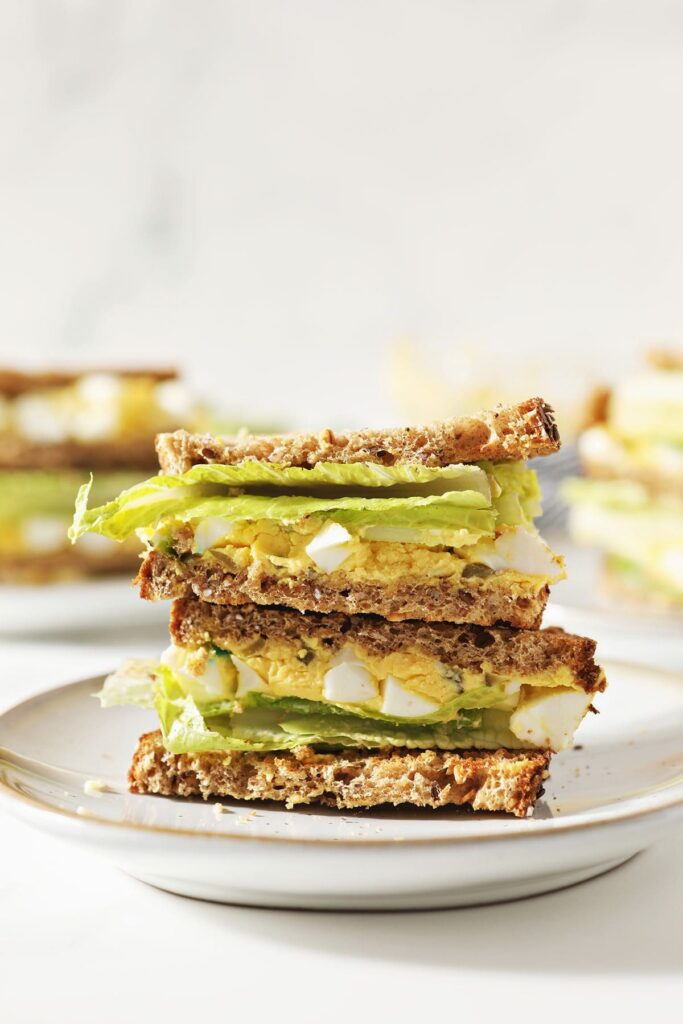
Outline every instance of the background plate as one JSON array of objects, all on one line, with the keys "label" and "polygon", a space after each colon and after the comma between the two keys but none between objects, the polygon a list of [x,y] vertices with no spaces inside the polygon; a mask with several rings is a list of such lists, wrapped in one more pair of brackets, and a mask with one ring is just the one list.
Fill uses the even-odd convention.
[{"label": "background plate", "polygon": [[[580,745],[554,758],[550,782],[532,817],[524,820],[457,812],[392,809],[358,813],[333,813],[317,809],[287,811],[276,805],[225,801],[222,814],[213,804],[129,795],[125,788],[126,771],[138,734],[155,725],[154,716],[130,707],[102,710],[91,696],[102,680],[92,679],[58,688],[20,704],[0,717],[0,795],[7,808],[37,827],[92,847],[138,878],[174,892],[228,902],[288,907],[389,909],[452,906],[509,899],[555,889],[595,875],[617,865],[652,843],[683,810],[683,678],[622,664],[608,664],[609,691],[600,697],[601,716],[590,716],[580,732]],[[97,797],[83,792],[86,779],[102,779],[109,791]]]}]

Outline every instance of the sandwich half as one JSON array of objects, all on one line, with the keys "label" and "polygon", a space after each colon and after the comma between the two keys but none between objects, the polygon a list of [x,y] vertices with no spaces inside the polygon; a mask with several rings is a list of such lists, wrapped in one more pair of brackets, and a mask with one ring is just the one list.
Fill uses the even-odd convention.
[{"label": "sandwich half", "polygon": [[308,613],[251,605],[232,607],[188,598],[174,602],[171,618],[171,645],[157,664],[130,664],[108,679],[100,696],[105,706],[129,702],[157,708],[161,731],[141,737],[128,778],[133,792],[170,795],[279,800],[291,805],[317,802],[341,808],[407,803],[428,807],[461,805],[524,816],[533,805],[545,777],[552,752],[571,745],[575,731],[606,680],[594,660],[595,642],[554,629],[523,631],[447,623],[391,622],[376,616]]},{"label": "sandwich half", "polygon": [[95,500],[101,504],[134,485],[141,475],[155,467],[154,435],[187,419],[190,404],[174,371],[157,369],[30,373],[0,368],[0,582],[36,583],[95,574],[131,571],[139,564],[140,541],[134,536],[121,546],[103,537],[91,536],[76,550],[67,540],[75,496],[93,468],[97,471]]},{"label": "sandwich half", "polygon": [[263,604],[308,611],[379,615],[390,620],[415,619],[538,628],[551,584],[564,575],[562,561],[544,544],[532,522],[540,510],[537,478],[523,460],[557,451],[560,443],[551,409],[539,398],[521,404],[429,426],[377,431],[221,438],[180,432],[160,435],[157,444],[162,474],[134,487],[105,505],[88,509],[89,487],[81,491],[71,533],[73,541],[90,532],[123,541],[137,531],[148,547],[138,578],[142,597],[152,600],[192,596],[220,605]]}]

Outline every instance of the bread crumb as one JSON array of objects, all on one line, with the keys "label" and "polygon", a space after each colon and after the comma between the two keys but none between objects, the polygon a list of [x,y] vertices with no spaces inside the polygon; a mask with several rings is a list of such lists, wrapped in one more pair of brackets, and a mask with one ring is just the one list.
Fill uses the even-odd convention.
[{"label": "bread crumb", "polygon": [[79,805],[76,809],[76,813],[80,816],[89,816],[90,812],[85,806]]},{"label": "bread crumb", "polygon": [[98,798],[100,798],[103,793],[110,791],[106,783],[100,779],[87,779],[83,785],[83,790],[84,794]]},{"label": "bread crumb", "polygon": [[213,812],[216,818],[221,818],[224,813],[229,813],[229,809],[224,805],[220,803],[213,803]]}]

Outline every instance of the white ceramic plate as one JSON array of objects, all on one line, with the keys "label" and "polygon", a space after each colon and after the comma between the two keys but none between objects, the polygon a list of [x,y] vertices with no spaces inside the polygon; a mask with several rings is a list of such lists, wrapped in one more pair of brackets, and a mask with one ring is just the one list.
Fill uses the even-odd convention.
[{"label": "white ceramic plate", "polygon": [[679,671],[683,669],[683,617],[625,599],[621,600],[606,590],[601,580],[601,556],[598,551],[573,545],[564,535],[551,536],[551,542],[555,549],[562,552],[566,563],[568,578],[553,586],[550,604],[544,617],[544,625],[557,624],[571,631],[599,638],[603,657],[642,661],[648,664]]},{"label": "white ceramic plate", "polygon": [[22,586],[0,585],[0,633],[4,635],[26,635],[107,629],[129,625],[139,630],[146,623],[156,624],[168,619],[168,608],[165,602],[142,602],[132,584],[130,575],[94,579]]},{"label": "white ceramic plate", "polygon": [[[521,820],[485,815],[396,809],[359,813],[335,813],[315,809],[288,811],[274,805],[224,802],[226,813],[217,814],[214,804],[129,795],[125,788],[126,771],[138,734],[154,726],[154,716],[131,708],[101,709],[91,695],[102,680],[93,679],[61,687],[24,702],[0,717],[0,798],[5,807],[38,828],[93,848],[139,879],[172,892],[226,902],[283,907],[389,909],[447,907],[512,899],[559,888],[605,872],[645,848],[683,815],[683,678],[615,663],[607,666],[610,689],[599,700],[604,713],[583,723],[579,747],[554,758],[550,783],[532,818]],[[90,778],[104,781],[110,790],[99,796],[85,794],[83,785]]]}]

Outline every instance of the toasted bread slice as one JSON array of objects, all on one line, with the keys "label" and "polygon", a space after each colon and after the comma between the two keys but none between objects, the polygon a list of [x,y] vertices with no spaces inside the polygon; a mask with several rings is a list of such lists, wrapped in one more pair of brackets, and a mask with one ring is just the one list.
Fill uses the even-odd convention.
[{"label": "toasted bread slice", "polygon": [[142,472],[155,471],[157,464],[152,436],[91,442],[67,441],[46,443],[29,441],[13,435],[1,435],[0,454],[0,469],[28,469],[45,470],[78,469],[106,471],[124,469],[138,470]]},{"label": "toasted bread slice", "polygon": [[263,460],[287,466],[310,467],[320,462],[352,463],[367,462],[385,465],[400,463],[440,466],[485,460],[520,460],[552,453],[560,448],[560,440],[552,409],[541,398],[532,398],[516,406],[505,407],[426,426],[337,433],[328,428],[318,432],[276,436],[240,435],[229,438],[192,434],[185,431],[158,435],[157,448],[162,472],[180,476],[194,465],[204,463],[237,464],[247,459]]},{"label": "toasted bread slice", "polygon": [[287,609],[248,605],[239,608],[188,599],[174,602],[170,623],[172,639],[180,646],[196,648],[209,642],[222,649],[240,652],[257,649],[265,641],[276,641],[300,650],[304,641],[312,639],[323,645],[331,655],[349,643],[370,655],[381,657],[394,652],[409,651],[427,655],[444,664],[478,672],[486,665],[489,672],[505,676],[535,676],[553,672],[561,665],[569,671],[573,684],[589,692],[605,689],[604,674],[594,660],[596,641],[552,628],[534,631],[482,627],[441,622],[430,624],[419,621],[391,622],[375,616],[307,613],[303,614]]},{"label": "toasted bread slice", "polygon": [[208,602],[230,605],[250,603],[285,606],[301,611],[377,614],[390,620],[419,619],[427,621],[467,622],[487,626],[499,623],[519,628],[535,629],[539,627],[550,589],[537,577],[517,577],[513,593],[504,577],[460,577],[456,583],[447,578],[404,576],[395,581],[360,581],[340,570],[334,573],[312,573],[298,577],[280,577],[270,573],[264,563],[254,563],[245,570],[233,565],[227,558],[209,560],[192,555],[181,558],[153,549],[144,559],[137,578],[141,596],[147,600],[178,598],[194,595]]},{"label": "toasted bread slice", "polygon": [[135,793],[171,796],[279,801],[290,807],[316,803],[342,809],[364,808],[386,804],[410,804],[420,807],[468,806],[476,811],[503,812],[523,818],[534,805],[548,772],[551,753],[545,750],[516,752],[507,751],[454,753],[429,750],[417,753],[385,750],[369,753],[352,749],[331,753],[318,752],[307,746],[289,752],[267,753],[225,752],[173,755],[164,748],[160,731],[141,736],[128,776],[129,789]]}]

